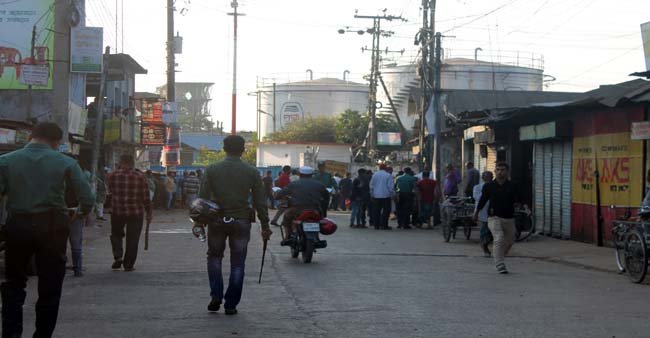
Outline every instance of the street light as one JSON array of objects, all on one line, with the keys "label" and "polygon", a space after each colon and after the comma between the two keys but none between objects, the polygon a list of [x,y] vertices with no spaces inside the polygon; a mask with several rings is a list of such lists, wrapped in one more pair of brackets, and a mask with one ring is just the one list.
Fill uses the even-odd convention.
[{"label": "street light", "polygon": [[[338,32],[340,34],[345,34],[346,32],[351,33],[356,33],[359,35],[363,35],[367,32],[363,30],[350,30],[349,27],[344,28],[346,29],[339,29]],[[368,29],[367,33],[371,33],[371,29]]]}]

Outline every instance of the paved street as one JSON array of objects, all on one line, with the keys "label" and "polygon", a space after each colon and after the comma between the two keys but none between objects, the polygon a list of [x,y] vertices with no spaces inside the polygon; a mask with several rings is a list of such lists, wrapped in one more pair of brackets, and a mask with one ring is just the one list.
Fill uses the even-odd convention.
[{"label": "paved street", "polygon": [[[327,238],[330,246],[318,252],[310,266],[290,258],[287,248],[279,247],[279,229],[275,228],[262,285],[257,284],[262,242],[256,234],[250,244],[244,295],[237,317],[225,317],[223,313],[211,314],[206,311],[209,295],[205,259],[206,244],[193,239],[185,213],[156,211],[149,252],[141,250],[135,272],[110,271],[111,257],[107,222],[102,229],[87,229],[89,240],[85,248],[86,275],[82,278],[66,277],[56,337],[76,338],[103,337],[399,337],[649,337],[650,325],[647,315],[650,286],[630,284],[626,278],[610,272],[584,268],[578,265],[533,258],[527,247],[542,247],[544,239],[537,239],[519,246],[507,262],[512,274],[496,275],[491,259],[482,258],[477,244],[460,239],[445,244],[439,231],[411,230],[378,231],[349,229],[346,216],[334,215],[340,226],[336,234]],[[31,280],[25,315],[26,329],[31,335],[35,297],[35,281]]]}]

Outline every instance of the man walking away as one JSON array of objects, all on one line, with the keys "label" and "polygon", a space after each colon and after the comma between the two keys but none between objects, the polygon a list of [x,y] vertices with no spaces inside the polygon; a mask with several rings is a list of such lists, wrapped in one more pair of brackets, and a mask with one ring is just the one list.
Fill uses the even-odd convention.
[{"label": "man walking away", "polygon": [[[276,186],[282,189],[286,188],[291,182],[291,177],[290,179],[291,171],[291,167],[287,165],[282,168],[282,172],[276,180]],[[286,210],[288,206],[288,202],[285,198],[278,203],[280,203],[278,209],[270,223],[275,226],[280,226],[277,222],[282,215]]]},{"label": "man walking away", "polygon": [[340,206],[341,197],[340,188],[340,183],[342,179],[339,173],[335,173],[333,177],[334,181],[334,184],[332,188],[334,189],[331,199],[330,209],[332,209],[337,212]]},{"label": "man walking away", "polygon": [[162,179],[163,181],[165,192],[165,209],[168,210],[172,209],[174,204],[174,193],[176,190],[176,185],[173,176],[173,172],[169,172],[168,175],[164,175]]},{"label": "man walking away", "polygon": [[466,164],[465,186],[464,191],[465,197],[472,197],[473,193],[474,187],[480,183],[480,173],[474,166],[473,162],[469,161]]},{"label": "man walking away", "polygon": [[411,229],[410,223],[410,219],[413,208],[414,195],[414,191],[417,181],[411,168],[409,167],[404,169],[404,174],[398,177],[395,184],[397,195],[397,208],[398,228],[407,229]]},{"label": "man walking away", "polygon": [[373,217],[374,225],[376,230],[392,230],[392,228],[388,226],[388,222],[391,210],[391,201],[394,194],[395,196],[393,179],[391,174],[387,172],[387,168],[385,164],[381,164],[379,168],[380,170],[373,175],[370,181],[370,192],[372,199],[374,216]]},{"label": "man walking away", "polygon": [[[119,168],[108,176],[108,182],[109,190],[112,195],[111,230],[111,242],[114,259],[112,269],[119,269],[123,266],[125,271],[133,271],[137,256],[138,245],[143,225],[144,212],[146,211],[146,222],[150,223],[152,219],[152,210],[150,196],[144,175],[134,169],[134,159],[132,155],[126,154],[120,157]],[[126,235],[126,250],[123,249],[123,239]]]},{"label": "man walking away", "polygon": [[[484,257],[491,257],[491,253],[488,247],[493,240],[492,235],[488,227],[488,211],[490,203],[489,204],[489,200],[484,207],[478,211],[478,222],[477,222],[480,227],[480,240],[481,248],[483,249]],[[477,185],[473,189],[473,197],[475,201],[480,201],[482,194],[482,190],[485,184],[491,182],[493,178],[493,174],[489,171],[485,171],[482,175],[483,182]],[[475,206],[478,207],[478,204]]]},{"label": "man walking away", "polygon": [[185,205],[188,206],[196,199],[200,188],[200,182],[195,172],[191,171],[188,175],[184,180],[184,185],[183,190],[186,198]]},{"label": "man walking away", "polygon": [[372,178],[373,174],[372,170],[368,169],[364,176],[360,177],[360,181],[361,180],[365,189],[366,194],[364,195],[367,209],[368,223],[370,227],[375,227],[374,215],[374,210],[372,200],[370,193],[370,182]]},{"label": "man walking away", "polygon": [[25,290],[27,279],[26,269],[33,255],[35,258],[38,281],[38,299],[35,306],[36,316],[34,338],[51,337],[56,325],[63,281],[65,274],[66,248],[69,232],[69,221],[64,200],[64,187],[71,187],[80,204],[80,212],[79,216],[82,220],[92,210],[95,200],[91,188],[75,160],[58,152],[58,148],[64,133],[59,126],[50,122],[44,122],[36,125],[33,129],[30,142],[22,149],[0,156],[0,194],[8,196],[6,208],[9,214],[6,225],[5,279],[0,286],[2,302],[2,337],[10,338],[21,337],[23,330],[23,307],[26,296]]},{"label": "man walking away", "polygon": [[496,165],[496,180],[485,184],[482,190],[482,195],[473,216],[475,223],[478,219],[478,213],[485,207],[488,202],[490,203],[488,210],[488,226],[492,233],[494,238],[493,251],[497,271],[501,274],[507,274],[508,271],[504,262],[504,259],[513,245],[515,237],[515,224],[514,213],[515,203],[520,202],[520,197],[517,186],[508,179],[509,167],[505,162],[498,162]]},{"label": "man walking away", "polygon": [[362,228],[366,228],[366,217],[367,199],[366,195],[368,191],[368,186],[364,179],[367,170],[361,168],[357,171],[358,175],[352,182],[351,193],[350,197],[351,203],[351,208],[350,227]]},{"label": "man walking away", "polygon": [[346,201],[349,200],[352,192],[352,184],[351,173],[347,172],[349,173],[346,173],[346,177],[341,180],[339,184],[339,189],[341,194],[341,198],[340,205],[341,210],[346,211],[348,210],[347,207]]},{"label": "man walking away", "polygon": [[[221,222],[208,224],[208,251],[207,264],[211,293],[211,300],[208,306],[208,311],[219,311],[223,299],[226,316],[238,313],[236,308],[240,301],[244,282],[245,263],[248,243],[250,239],[251,222],[254,222],[254,214],[249,203],[249,199],[252,194],[252,203],[261,223],[262,233],[262,238],[267,241],[272,233],[269,227],[269,220],[266,201],[265,189],[257,169],[243,162],[241,158],[245,148],[245,141],[241,136],[231,135],[224,139],[224,150],[227,156],[221,161],[210,165],[206,170],[200,191],[200,198],[214,201],[221,209],[223,216]],[[227,239],[230,249],[230,275],[229,284],[224,297],[224,289],[222,273],[222,262],[226,244]]]},{"label": "man walking away", "polygon": [[426,229],[432,229],[431,219],[434,205],[434,203],[440,199],[441,194],[439,185],[437,181],[430,178],[430,172],[425,170],[422,174],[422,180],[417,183],[417,193],[420,204],[420,216],[419,222],[426,225]]},{"label": "man walking away", "polygon": [[447,172],[444,182],[444,197],[453,196],[458,196],[458,186],[462,180],[459,173],[454,169],[452,164],[448,164],[446,168]]},{"label": "man walking away", "polygon": [[264,186],[265,196],[270,209],[275,209],[275,202],[273,197],[273,193],[272,189],[273,187],[272,170],[271,172],[270,170],[266,172],[266,175],[262,180]]}]

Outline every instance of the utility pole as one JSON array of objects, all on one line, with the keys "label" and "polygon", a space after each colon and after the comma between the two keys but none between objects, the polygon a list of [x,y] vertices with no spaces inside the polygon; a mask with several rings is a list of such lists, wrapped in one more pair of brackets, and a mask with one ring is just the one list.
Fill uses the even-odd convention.
[{"label": "utility pole", "polygon": [[442,62],[441,57],[441,33],[435,33],[435,58],[433,70],[434,74],[434,102],[433,100],[434,107],[435,125],[434,148],[434,155],[436,174],[436,179],[441,183],[442,175],[441,152],[441,136],[442,124],[444,120],[441,115],[443,114],[440,109],[441,75]]},{"label": "utility pole", "polygon": [[175,55],[174,32],[174,0],[167,0],[167,102],[175,102]]},{"label": "utility pole", "polygon": [[416,38],[416,43],[419,42],[421,46],[421,57],[419,71],[421,92],[420,105],[419,141],[419,150],[418,163],[420,171],[424,171],[427,167],[427,161],[430,161],[430,157],[425,152],[425,144],[426,124],[425,120],[427,108],[430,101],[430,80],[428,66],[430,33],[428,24],[429,14],[429,4],[431,0],[422,0],[423,25]]},{"label": "utility pole", "polygon": [[233,0],[231,4],[233,11],[232,13],[227,13],[227,15],[233,16],[234,22],[234,30],[233,41],[234,45],[233,54],[233,77],[232,100],[232,113],[231,134],[234,135],[236,134],[236,128],[237,106],[237,42],[238,20],[238,16],[244,16],[245,14],[237,12],[238,4],[238,0]]},{"label": "utility pole", "polygon": [[275,133],[277,129],[276,128],[276,105],[276,84],[274,81],[273,86],[273,107],[272,111],[273,123],[273,133]]},{"label": "utility pole", "polygon": [[107,45],[103,59],[103,67],[100,79],[100,84],[99,95],[97,100],[96,115],[95,137],[94,142],[91,163],[92,189],[94,193],[96,189],[97,174],[101,148],[103,141],[103,131],[104,113],[103,109],[104,105],[104,98],[106,94],[106,84],[108,76],[108,71],[109,65],[108,60],[110,52],[110,47]]},{"label": "utility pole", "polygon": [[[26,120],[29,122],[31,122],[33,110],[33,99],[32,84],[28,85],[28,96]],[[30,58],[30,59],[32,63],[34,62],[35,54],[36,29],[36,25],[33,26],[31,41]]]},{"label": "utility pole", "polygon": [[[389,21],[400,20],[405,22],[408,21],[400,16],[386,15],[388,14],[370,16],[366,15],[361,15],[355,14],[356,19],[373,19],[373,28],[366,30],[373,35],[373,41],[371,51],[371,69],[369,77],[369,91],[368,108],[370,117],[370,121],[368,127],[368,136],[367,145],[369,156],[373,162],[376,154],[377,138],[376,121],[377,99],[377,91],[380,63],[380,56],[382,52],[389,53],[388,48],[384,51],[380,50],[380,37],[389,37],[395,33],[381,30],[381,21],[385,20]],[[347,30],[339,30],[342,35]],[[367,48],[362,48],[362,52],[368,50]],[[366,32],[360,31],[359,30],[358,34],[362,34]]]}]

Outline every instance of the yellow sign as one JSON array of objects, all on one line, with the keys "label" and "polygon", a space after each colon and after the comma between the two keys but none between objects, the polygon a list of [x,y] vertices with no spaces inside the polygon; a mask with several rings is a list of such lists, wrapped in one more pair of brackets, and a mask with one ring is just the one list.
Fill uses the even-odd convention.
[{"label": "yellow sign", "polygon": [[121,126],[119,118],[110,118],[104,120],[104,143],[111,143],[116,141],[120,139],[120,128]]},{"label": "yellow sign", "polygon": [[573,145],[572,184],[572,202],[577,203],[596,205],[596,170],[598,170],[600,187],[601,202],[602,206],[614,205],[619,206],[637,206],[641,203],[643,178],[642,167],[642,141],[631,140],[629,131],[624,133],[606,134],[574,138]]}]

